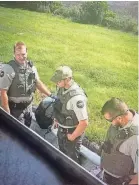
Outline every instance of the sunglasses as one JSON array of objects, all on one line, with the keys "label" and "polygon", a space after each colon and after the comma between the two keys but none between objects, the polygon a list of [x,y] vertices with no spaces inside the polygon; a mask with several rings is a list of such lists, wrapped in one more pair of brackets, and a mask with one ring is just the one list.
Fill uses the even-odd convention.
[{"label": "sunglasses", "polygon": [[109,122],[113,122],[117,117],[125,115],[129,110],[126,110],[125,113],[121,114],[118,115],[112,118],[108,119],[104,118]]}]

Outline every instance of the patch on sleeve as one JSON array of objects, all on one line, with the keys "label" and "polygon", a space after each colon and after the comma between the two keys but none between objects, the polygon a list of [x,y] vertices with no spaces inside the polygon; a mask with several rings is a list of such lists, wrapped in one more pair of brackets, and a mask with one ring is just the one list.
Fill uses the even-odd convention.
[{"label": "patch on sleeve", "polygon": [[1,70],[0,73],[0,74],[1,79],[4,75],[4,71]]},{"label": "patch on sleeve", "polygon": [[84,102],[81,100],[79,100],[76,104],[78,108],[83,108],[84,106]]}]

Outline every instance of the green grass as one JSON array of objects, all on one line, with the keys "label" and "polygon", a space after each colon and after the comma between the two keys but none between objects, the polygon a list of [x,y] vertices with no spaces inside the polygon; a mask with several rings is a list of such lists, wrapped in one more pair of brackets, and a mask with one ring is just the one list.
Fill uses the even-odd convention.
[{"label": "green grass", "polygon": [[96,26],[73,23],[68,20],[63,19],[42,13],[33,12],[16,9],[0,8],[0,60],[9,61],[13,56],[13,46],[16,41],[23,41],[27,44],[29,57],[36,65],[42,81],[52,90],[54,90],[55,86],[50,80],[51,77],[55,69],[61,64],[68,65],[73,69],[75,79],[85,90],[88,96],[89,126],[86,131],[86,134],[91,140],[98,141],[103,139],[106,132],[106,128],[109,126],[105,121],[100,114],[101,107],[110,97],[118,97],[124,100],[131,107],[137,110],[138,102],[137,86],[138,70],[137,62],[138,58],[138,43],[137,36]]}]

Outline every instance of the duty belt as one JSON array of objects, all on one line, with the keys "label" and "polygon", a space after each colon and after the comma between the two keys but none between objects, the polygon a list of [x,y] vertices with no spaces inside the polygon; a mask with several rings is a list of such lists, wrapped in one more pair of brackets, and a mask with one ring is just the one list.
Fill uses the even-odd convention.
[{"label": "duty belt", "polygon": [[59,122],[59,126],[64,129],[76,128],[77,126],[78,125],[73,126],[69,126],[61,125]]},{"label": "duty belt", "polygon": [[33,101],[28,102],[18,103],[16,103],[9,101],[9,107],[13,109],[24,109],[28,107],[31,103]]},{"label": "duty belt", "polygon": [[72,128],[64,128],[60,126],[59,125],[60,132],[67,133],[69,133],[69,131],[74,131],[76,127]]}]

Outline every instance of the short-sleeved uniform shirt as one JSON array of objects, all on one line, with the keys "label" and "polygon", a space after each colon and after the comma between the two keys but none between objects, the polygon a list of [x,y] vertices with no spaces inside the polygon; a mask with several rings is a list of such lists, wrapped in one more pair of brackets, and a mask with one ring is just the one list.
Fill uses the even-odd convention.
[{"label": "short-sleeved uniform shirt", "polygon": [[[2,75],[0,77],[0,89],[3,89],[8,90],[10,86],[11,85],[13,80],[15,76],[15,72],[13,68],[8,64],[2,64],[1,67]],[[33,66],[32,69],[35,74],[36,81],[37,79],[38,81],[39,77],[37,70],[35,66]]]},{"label": "short-sleeved uniform shirt", "polygon": [[[77,96],[73,96],[67,103],[67,110],[73,110],[77,117],[78,121],[87,120],[88,120],[87,105],[87,97],[84,95],[75,95]],[[74,81],[74,83],[70,88],[65,91],[64,90],[64,94],[68,93],[71,89],[75,89],[77,86],[77,88],[79,87]]]}]

